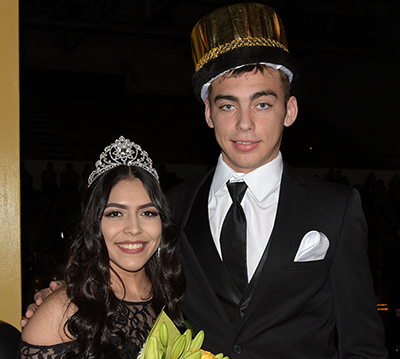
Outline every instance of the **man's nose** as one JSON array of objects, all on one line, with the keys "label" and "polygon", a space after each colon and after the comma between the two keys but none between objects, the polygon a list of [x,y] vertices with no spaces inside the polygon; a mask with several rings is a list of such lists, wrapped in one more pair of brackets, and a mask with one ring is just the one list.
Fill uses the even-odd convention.
[{"label": "man's nose", "polygon": [[250,111],[248,110],[241,110],[239,114],[239,116],[237,124],[237,129],[242,132],[245,132],[249,131],[254,130],[255,125]]}]

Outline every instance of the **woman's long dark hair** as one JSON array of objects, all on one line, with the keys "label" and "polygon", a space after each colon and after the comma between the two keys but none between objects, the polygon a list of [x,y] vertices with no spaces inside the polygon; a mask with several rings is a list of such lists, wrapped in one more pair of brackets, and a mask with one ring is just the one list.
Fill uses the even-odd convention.
[{"label": "woman's long dark hair", "polygon": [[124,343],[123,334],[113,324],[116,310],[119,302],[110,286],[110,273],[111,269],[108,252],[101,229],[102,216],[112,189],[121,180],[139,179],[143,184],[153,204],[159,212],[162,224],[162,237],[160,247],[160,256],[154,254],[144,267],[152,285],[152,304],[157,313],[165,306],[167,313],[179,328],[184,330],[184,322],[181,307],[184,293],[185,281],[181,266],[176,256],[177,238],[177,229],[173,216],[171,206],[162,191],[159,184],[153,175],[141,168],[128,166],[119,166],[99,176],[83,194],[82,207],[75,235],[71,245],[69,258],[65,268],[65,279],[67,283],[67,296],[78,308],[77,312],[68,319],[66,327],[78,344],[65,356],[69,358],[118,358],[122,344],[116,348],[114,337],[120,338],[119,342]]}]

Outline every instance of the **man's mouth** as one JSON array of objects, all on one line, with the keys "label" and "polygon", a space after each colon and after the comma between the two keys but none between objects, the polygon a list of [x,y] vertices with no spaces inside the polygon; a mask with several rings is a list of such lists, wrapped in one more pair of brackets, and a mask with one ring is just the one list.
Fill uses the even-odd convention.
[{"label": "man's mouth", "polygon": [[243,145],[249,145],[257,142],[259,141],[234,141],[235,143]]}]

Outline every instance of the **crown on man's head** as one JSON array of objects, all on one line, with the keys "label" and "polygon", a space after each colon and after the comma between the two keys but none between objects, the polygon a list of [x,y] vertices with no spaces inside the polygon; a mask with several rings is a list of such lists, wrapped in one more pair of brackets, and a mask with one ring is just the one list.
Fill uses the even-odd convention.
[{"label": "crown on man's head", "polygon": [[102,174],[111,169],[121,165],[140,167],[152,174],[158,181],[159,177],[156,170],[152,166],[152,161],[147,152],[143,151],[141,147],[128,139],[126,139],[121,135],[114,143],[104,148],[104,149],[95,165],[96,169],[91,173],[88,179],[88,187]]},{"label": "crown on man's head", "polygon": [[197,99],[204,102],[208,93],[208,88],[212,81],[227,72],[246,65],[263,64],[281,70],[288,75],[290,82],[296,79],[298,75],[297,63],[288,51],[288,44],[284,27],[280,18],[274,9],[265,5],[256,3],[241,3],[220,8],[203,17],[194,27],[191,36],[192,55],[196,71],[192,78],[192,83]]}]

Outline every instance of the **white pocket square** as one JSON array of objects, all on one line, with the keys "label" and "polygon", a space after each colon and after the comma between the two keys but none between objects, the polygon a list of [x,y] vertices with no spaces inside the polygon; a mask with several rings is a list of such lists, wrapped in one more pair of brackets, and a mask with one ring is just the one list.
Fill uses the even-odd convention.
[{"label": "white pocket square", "polygon": [[326,235],[320,232],[314,230],[307,233],[303,238],[301,242],[298,250],[295,257],[294,262],[301,262],[323,260],[329,247],[329,241]]}]

